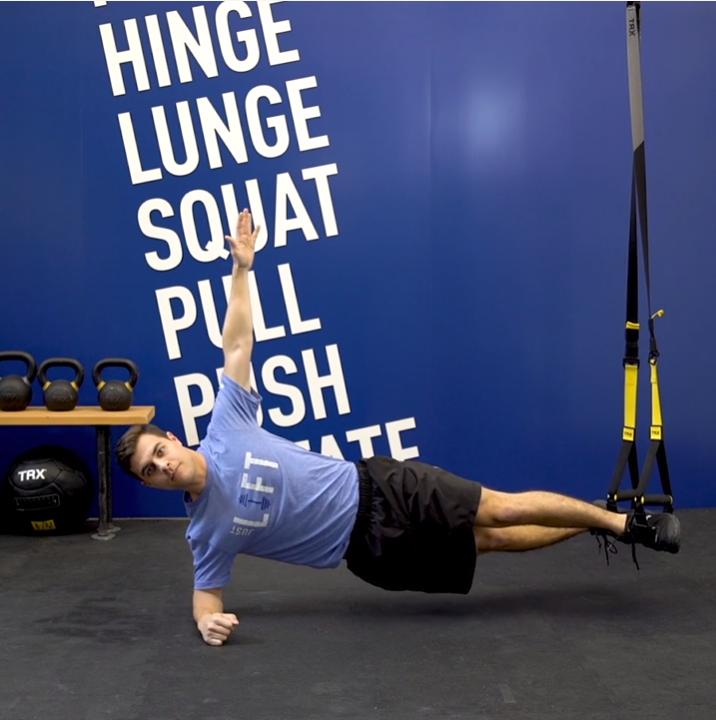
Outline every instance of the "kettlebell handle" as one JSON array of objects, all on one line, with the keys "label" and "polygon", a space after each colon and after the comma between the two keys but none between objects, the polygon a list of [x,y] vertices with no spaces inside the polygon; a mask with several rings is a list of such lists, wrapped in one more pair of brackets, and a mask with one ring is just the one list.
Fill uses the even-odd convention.
[{"label": "kettlebell handle", "polygon": [[45,360],[41,363],[37,372],[37,378],[44,391],[49,384],[47,378],[47,370],[52,367],[69,367],[75,370],[77,376],[69,383],[78,391],[84,381],[85,373],[84,366],[77,360],[72,358],[58,357],[56,358],[50,358]]},{"label": "kettlebell handle", "polygon": [[137,383],[139,376],[139,371],[137,365],[131,360],[124,358],[106,358],[97,362],[93,369],[92,375],[95,386],[100,389],[104,386],[105,382],[101,376],[102,371],[108,367],[118,367],[126,369],[130,372],[130,377],[126,384],[129,390],[133,391]]},{"label": "kettlebell handle", "polygon": [[27,366],[27,371],[26,376],[22,379],[27,381],[29,385],[34,381],[37,375],[37,364],[35,358],[29,353],[22,351],[2,351],[0,354],[0,361],[7,360],[19,360],[24,362]]}]

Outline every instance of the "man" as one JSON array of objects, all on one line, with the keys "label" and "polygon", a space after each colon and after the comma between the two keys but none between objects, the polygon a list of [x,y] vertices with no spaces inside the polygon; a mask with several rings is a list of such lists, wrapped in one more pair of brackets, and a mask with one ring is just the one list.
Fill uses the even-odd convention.
[{"label": "man", "polygon": [[354,463],[313,453],[259,428],[256,419],[260,398],[250,387],[250,363],[254,338],[248,284],[258,227],[252,231],[252,218],[246,209],[239,214],[235,237],[227,237],[233,256],[232,287],[222,333],[224,356],[223,378],[207,433],[197,450],[185,448],[177,437],[152,425],[134,426],[121,437],[116,450],[120,467],[152,488],[182,490],[190,523],[186,534],[194,557],[193,615],[205,643],[222,646],[239,620],[223,610],[222,589],[228,584],[235,555],[244,553],[315,567],[335,567],[345,558],[349,569],[364,580],[385,589],[467,593],[472,583],[477,552],[522,551],[550,546],[589,529],[629,544],[638,543],[659,551],[679,552],[681,531],[677,518],[671,514],[650,515],[645,526],[637,522],[633,513],[621,514],[565,496],[546,492],[501,493],[423,463],[374,457]]}]

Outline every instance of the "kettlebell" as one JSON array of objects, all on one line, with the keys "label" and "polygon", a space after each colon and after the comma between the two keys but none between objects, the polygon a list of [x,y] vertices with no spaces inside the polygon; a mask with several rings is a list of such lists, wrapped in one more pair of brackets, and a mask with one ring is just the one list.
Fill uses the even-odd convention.
[{"label": "kettlebell", "polygon": [[23,351],[2,351],[0,355],[0,360],[21,360],[27,364],[27,372],[25,376],[11,375],[0,377],[0,411],[22,411],[30,404],[33,395],[32,386],[37,374],[37,364],[33,356]]},{"label": "kettlebell", "polygon": [[[99,392],[99,404],[102,409],[108,411],[122,411],[130,408],[133,401],[133,392],[139,377],[139,372],[135,363],[125,358],[106,358],[97,362],[93,370],[93,380]],[[117,380],[103,381],[101,372],[107,367],[118,367],[127,369],[131,373],[128,381],[124,382]]]},{"label": "kettlebell", "polygon": [[[69,411],[75,408],[79,399],[79,390],[84,380],[85,372],[83,365],[77,360],[70,358],[51,358],[42,362],[38,370],[38,380],[44,391],[44,403],[48,410],[55,411]],[[47,380],[47,371],[52,367],[69,367],[75,370],[75,378],[70,381],[62,379],[51,381]]]}]

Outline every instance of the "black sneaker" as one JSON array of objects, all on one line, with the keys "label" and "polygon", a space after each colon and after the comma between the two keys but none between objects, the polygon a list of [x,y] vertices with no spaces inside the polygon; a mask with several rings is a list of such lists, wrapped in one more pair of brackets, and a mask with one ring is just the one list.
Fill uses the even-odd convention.
[{"label": "black sneaker", "polygon": [[650,513],[638,514],[632,511],[629,518],[625,532],[618,536],[617,540],[626,544],[639,544],[654,550],[675,553],[679,552],[681,541],[681,527],[678,519],[673,513]]},{"label": "black sneaker", "polygon": [[[639,516],[632,510],[617,508],[614,512],[629,514],[626,531],[620,535],[600,528],[591,529],[590,533],[597,538],[600,550],[604,547],[607,564],[609,564],[609,555],[618,552],[613,539],[632,546],[632,558],[638,570],[639,566],[636,556],[636,546],[639,544],[658,551],[676,553],[680,550],[681,536],[681,529],[679,520],[672,513],[644,513]],[[598,499],[593,504],[603,509],[609,509],[606,500]]]}]

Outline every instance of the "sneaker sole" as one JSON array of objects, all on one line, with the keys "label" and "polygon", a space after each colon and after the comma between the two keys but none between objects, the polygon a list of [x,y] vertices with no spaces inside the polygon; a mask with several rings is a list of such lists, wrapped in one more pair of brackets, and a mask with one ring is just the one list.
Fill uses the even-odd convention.
[{"label": "sneaker sole", "polygon": [[[672,514],[664,514],[663,518],[670,526],[665,530],[666,540],[659,540],[655,549],[665,551],[674,554],[678,553],[680,549],[682,535],[680,521]],[[662,536],[662,526],[659,526],[659,536]]]}]

